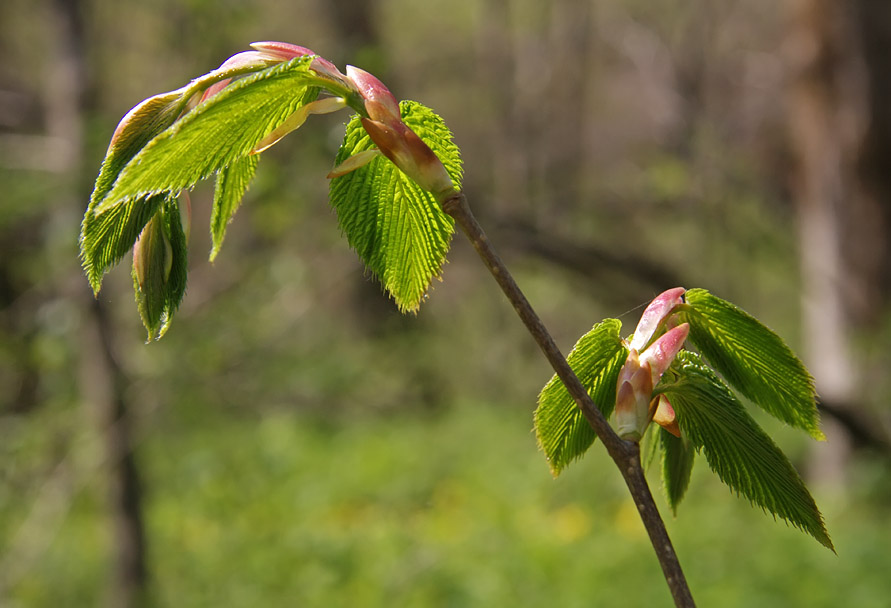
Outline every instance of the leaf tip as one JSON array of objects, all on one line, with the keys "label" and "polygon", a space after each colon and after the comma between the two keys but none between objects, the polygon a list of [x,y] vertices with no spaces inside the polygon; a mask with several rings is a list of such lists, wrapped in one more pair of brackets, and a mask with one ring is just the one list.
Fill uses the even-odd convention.
[{"label": "leaf tip", "polygon": [[562,472],[563,468],[562,464],[551,457],[547,455],[547,453],[539,441],[539,446],[542,451],[545,455],[545,459],[547,463],[550,473],[553,479],[557,479]]},{"label": "leaf tip", "polygon": [[84,266],[84,270],[88,281],[93,292],[94,297],[97,297],[101,289],[103,276],[101,272],[96,269],[95,265],[85,259]]}]

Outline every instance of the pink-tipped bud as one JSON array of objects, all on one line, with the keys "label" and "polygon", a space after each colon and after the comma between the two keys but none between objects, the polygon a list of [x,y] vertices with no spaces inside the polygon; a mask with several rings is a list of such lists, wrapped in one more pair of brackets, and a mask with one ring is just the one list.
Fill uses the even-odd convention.
[{"label": "pink-tipped bud", "polygon": [[454,191],[454,185],[447,171],[435,153],[406,125],[400,121],[392,125],[363,118],[362,124],[371,139],[385,156],[423,189],[433,194],[438,199],[446,197]]},{"label": "pink-tipped bud", "polygon": [[398,101],[390,91],[378,78],[363,70],[354,66],[348,65],[346,69],[347,78],[354,83],[365,102],[365,107],[370,119],[392,126],[397,122],[402,122]]},{"label": "pink-tipped bud", "polygon": [[398,101],[384,84],[377,78],[369,73],[354,66],[347,66],[347,77],[362,96],[368,117],[362,117],[362,124],[371,139],[381,152],[403,172],[423,189],[433,194],[437,200],[443,200],[454,192],[454,184],[441,161],[427,144],[403,122]]},{"label": "pink-tipped bud", "polygon": [[345,76],[340,71],[333,63],[308,48],[283,42],[265,41],[252,43],[251,47],[278,61],[288,61],[297,57],[308,56],[314,56],[310,68],[319,75],[346,87],[351,90],[355,89],[351,81]]},{"label": "pink-tipped bud", "polygon": [[[320,76],[336,83],[341,90],[340,95],[355,91],[355,85],[344,76],[333,63],[319,56],[313,51],[305,47],[282,42],[264,41],[250,44],[254,50],[241,52],[229,58],[218,68],[210,74],[219,76],[221,72],[246,71],[258,70],[291,60],[300,57],[313,56],[310,68]],[[215,95],[231,83],[231,78],[227,78],[208,86],[199,101],[203,101]]]},{"label": "pink-tipped bud", "polygon": [[617,383],[617,390],[615,412],[616,433],[624,439],[632,441],[639,441],[642,437],[650,419],[650,403],[654,386],[649,364],[641,361],[637,351],[632,349],[629,353],[625,363],[620,371]]},{"label": "pink-tipped bud", "polygon": [[252,42],[249,46],[257,51],[261,52],[279,61],[288,61],[297,57],[312,55],[317,55],[310,49],[289,43],[273,41]]},{"label": "pink-tipped bud", "polygon": [[668,331],[642,353],[638,354],[637,349],[631,348],[625,363],[621,369],[618,376],[615,412],[616,430],[617,434],[624,439],[632,441],[640,440],[658,408],[653,396],[654,387],[658,384],[661,378],[681,349],[689,332],[689,325],[684,323]]},{"label": "pink-tipped bud", "polygon": [[670,433],[679,438],[681,435],[675,412],[668,399],[665,395],[660,395],[658,400],[654,400],[653,405],[655,405],[654,411],[652,417],[653,422],[657,423]]},{"label": "pink-tipped bud", "polygon": [[641,362],[648,362],[653,375],[652,379],[653,385],[657,384],[663,373],[667,370],[682,347],[689,333],[689,324],[684,323],[665,333],[640,355]]},{"label": "pink-tipped bud", "polygon": [[668,317],[677,306],[683,303],[683,295],[686,290],[681,287],[666,290],[653,300],[644,311],[634,333],[629,347],[640,351],[645,348],[662,322]]}]

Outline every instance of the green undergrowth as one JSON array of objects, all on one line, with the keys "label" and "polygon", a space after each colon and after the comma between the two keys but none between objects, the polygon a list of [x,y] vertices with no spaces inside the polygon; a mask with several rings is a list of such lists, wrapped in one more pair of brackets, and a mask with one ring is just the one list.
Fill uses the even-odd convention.
[{"label": "green undergrowth", "polygon": [[[173,409],[155,415],[138,450],[146,481],[146,510],[151,566],[151,606],[562,606],[671,606],[671,601],[644,530],[612,466],[599,448],[555,480],[534,448],[530,411],[466,404],[423,414],[402,413],[336,419],[281,410],[242,417],[200,406],[202,420],[178,418]],[[878,495],[856,494],[845,503],[820,493],[838,550],[837,557],[785,524],[771,522],[743,501],[729,497],[727,489],[701,466],[694,469],[693,489],[678,517],[666,521],[699,603],[704,606],[885,606],[891,590],[888,574],[891,528]],[[106,558],[110,530],[102,519],[100,487],[93,478],[79,493],[48,548],[0,603],[5,606],[89,606],[101,601],[111,571]],[[888,484],[887,473],[862,469],[864,485]],[[19,509],[9,502],[0,512],[8,519],[0,529],[10,531]],[[669,513],[660,495],[660,510]]]}]

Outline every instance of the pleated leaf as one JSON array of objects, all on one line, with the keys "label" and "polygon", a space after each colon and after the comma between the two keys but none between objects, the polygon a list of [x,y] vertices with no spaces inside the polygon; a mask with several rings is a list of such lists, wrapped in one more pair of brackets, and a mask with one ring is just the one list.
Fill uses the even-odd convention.
[{"label": "pleated leaf", "polygon": [[318,93],[319,78],[309,71],[310,58],[302,57],[256,72],[236,81],[177,120],[188,99],[199,88],[191,86],[152,98],[141,104],[125,118],[105,158],[82,226],[81,247],[84,266],[94,291],[99,291],[103,274],[123,257],[165,196],[189,187],[249,154],[259,141],[301,106],[315,99]]},{"label": "pleated leaf", "polygon": [[[349,243],[367,267],[381,282],[402,312],[415,312],[428,291],[432,279],[440,275],[454,230],[454,220],[443,212],[431,194],[423,190],[386,158],[379,155],[365,165],[342,176],[333,178],[330,183],[330,200]],[[441,118],[419,103],[404,100],[400,105],[402,119],[439,156],[455,184],[460,184],[462,170],[459,152]],[[344,139],[335,161],[337,165],[358,153],[376,148],[355,115],[347,126]]]},{"label": "pleated leaf", "polygon": [[[588,422],[560,379],[555,374],[540,393],[534,416],[534,426],[539,445],[545,454],[553,475],[557,476],[569,463],[583,455],[594,442],[596,435]],[[618,374],[627,357],[628,351],[620,337],[621,321],[614,319],[607,319],[595,326],[578,341],[569,355],[567,361],[605,417],[610,417],[615,404]]]},{"label": "pleated leaf", "polygon": [[100,170],[94,189],[92,198],[98,202],[108,194],[122,170],[152,139],[172,125],[186,105],[185,88],[154,96],[137,105],[122,119],[113,136]]},{"label": "pleated leaf", "polygon": [[212,250],[210,256],[212,262],[218,254],[223,242],[228,224],[237,210],[246,191],[255,174],[259,159],[259,155],[248,155],[237,160],[229,166],[220,170],[217,175],[211,219]]},{"label": "pleated leaf", "polygon": [[317,78],[309,69],[310,58],[301,57],[255,73],[238,80],[198,106],[151,141],[125,166],[111,191],[98,208],[99,212],[129,199],[166,191],[177,191],[190,187],[251,152],[260,141],[301,106],[315,99],[318,93]]},{"label": "pleated leaf", "polygon": [[170,126],[182,111],[186,102],[184,89],[151,97],[139,104],[126,115],[117,128],[104,158],[82,225],[80,242],[82,262],[94,292],[98,292],[104,272],[119,262],[130,249],[145,225],[155,213],[164,197],[145,197],[139,200],[133,200],[101,214],[96,213],[97,207],[111,189],[120,172],[147,143]]},{"label": "pleated leaf", "polygon": [[712,370],[706,366],[698,355],[682,350],[673,367],[679,376],[675,382],[663,385],[659,389],[668,396],[676,413],[682,434],[704,455],[710,467],[724,483],[759,506],[811,535],[823,545],[835,551],[818,508],[797,472],[783,453],[749,415],[737,398]]},{"label": "pleated leaf", "polygon": [[173,316],[180,304],[185,293],[187,273],[188,256],[187,239],[181,223],[181,217],[177,201],[172,196],[165,199],[158,210],[146,225],[134,249],[133,279],[137,305],[142,321],[148,333],[148,341],[160,339],[168,329]]},{"label": "pleated leaf", "polygon": [[675,513],[688,488],[694,462],[696,451],[685,436],[679,438],[660,427],[658,431],[662,450],[662,475],[664,490],[670,506]]},{"label": "pleated leaf", "polygon": [[99,215],[93,215],[88,209],[82,225],[81,246],[81,254],[88,279],[95,293],[99,291],[104,273],[122,259],[131,248],[149,220],[156,214],[164,200],[168,197],[168,192],[139,199],[128,201]]},{"label": "pleated leaf", "polygon": [[803,429],[816,439],[826,439],[819,427],[819,418],[815,400],[816,393],[813,379],[803,364],[777,334],[734,305],[713,295],[704,289],[690,289],[685,294],[686,306],[680,313],[680,319],[690,324],[689,338],[708,362],[740,393],[772,415],[797,428]]}]

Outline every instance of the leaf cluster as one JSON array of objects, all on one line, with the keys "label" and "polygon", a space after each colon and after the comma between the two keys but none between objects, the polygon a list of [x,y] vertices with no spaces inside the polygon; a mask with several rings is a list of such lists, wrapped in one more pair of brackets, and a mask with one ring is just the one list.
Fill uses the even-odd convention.
[{"label": "leaf cluster", "polygon": [[[665,394],[676,413],[680,438],[663,428],[651,435],[653,449],[660,453],[663,484],[670,506],[676,510],[688,487],[695,456],[702,452],[709,466],[723,482],[761,508],[803,530],[832,550],[832,546],[820,513],[797,472],[786,457],[748,413],[733,389],[773,416],[818,438],[822,438],[816,409],[814,383],[806,369],[779,336],[744,311],[700,288],[685,292],[685,302],[675,310],[674,320],[690,324],[689,342],[700,351],[682,350],[653,392],[653,399]],[[596,438],[560,379],[554,376],[541,392],[534,418],[537,438],[555,476],[571,462],[584,455]],[[613,318],[598,324],[578,341],[567,360],[604,416],[608,418],[614,409],[618,376],[629,352],[628,343],[620,338],[621,323]]]},{"label": "leaf cluster", "polygon": [[[260,152],[322,108],[357,105],[352,95],[391,95],[379,81],[358,70],[371,92],[345,91],[348,80],[322,78],[312,70],[313,56],[301,56],[275,65],[214,71],[175,91],[158,95],[141,103],[124,118],[112,138],[83,221],[80,241],[83,265],[94,291],[99,292],[104,274],[133,248],[133,277],[137,306],[150,340],[162,337],[185,294],[188,264],[189,209],[179,194],[211,176],[216,182],[210,225],[212,240],[211,261],[218,255],[230,223],[257,170]],[[685,292],[685,301],[671,311],[671,324],[688,323],[688,342],[699,351],[682,350],[652,392],[651,399],[668,398],[676,415],[677,426],[664,422],[653,445],[662,455],[662,475],[668,501],[675,510],[687,490],[696,454],[701,453],[718,478],[755,504],[805,531],[831,549],[821,514],[793,466],[745,410],[735,391],[780,420],[822,440],[816,409],[814,383],[804,366],[776,334],[739,308],[699,288]],[[440,160],[451,183],[460,188],[462,169],[459,151],[442,119],[419,103],[408,101],[387,105],[368,97],[368,103],[389,122],[365,121],[357,114],[348,122],[329,185],[330,200],[347,241],[404,312],[415,312],[444,264],[454,229],[454,220],[443,211],[434,196],[402,170],[424,181],[424,174],[390,160],[396,152],[385,145],[407,127]],[[555,476],[590,448],[596,435],[560,380],[554,375],[541,392],[534,418],[538,440]],[[606,418],[614,411],[618,380],[630,353],[618,320],[606,319],[580,338],[567,360]],[[227,84],[218,93],[202,96],[209,86],[222,80]],[[380,150],[369,135],[369,123],[373,127]]]},{"label": "leaf cluster", "polygon": [[[179,193],[210,177],[216,180],[210,227],[212,239],[211,261],[218,255],[227,229],[256,172],[263,141],[301,110],[318,99],[332,80],[321,78],[311,69],[313,57],[306,55],[245,74],[220,69],[196,80],[186,87],[150,98],[137,106],[120,123],[103,161],[81,228],[81,259],[91,285],[98,294],[105,272],[121,261],[135,243],[142,243],[139,260],[134,259],[134,283],[137,305],[150,340],[162,337],[185,293],[188,251],[187,244],[188,225],[177,225],[180,217],[191,215],[184,209],[179,213]],[[403,311],[416,311],[433,278],[440,275],[453,231],[453,221],[440,210],[431,196],[380,154],[371,163],[331,182],[331,200],[345,234],[369,269],[378,277]],[[461,165],[459,152],[441,119],[419,103],[402,102],[402,119],[440,156],[455,183],[460,183]],[[356,114],[349,123],[336,163],[358,152],[374,149]],[[195,103],[212,83],[240,75],[216,94]],[[167,261],[174,261],[173,271],[167,270]]]}]

